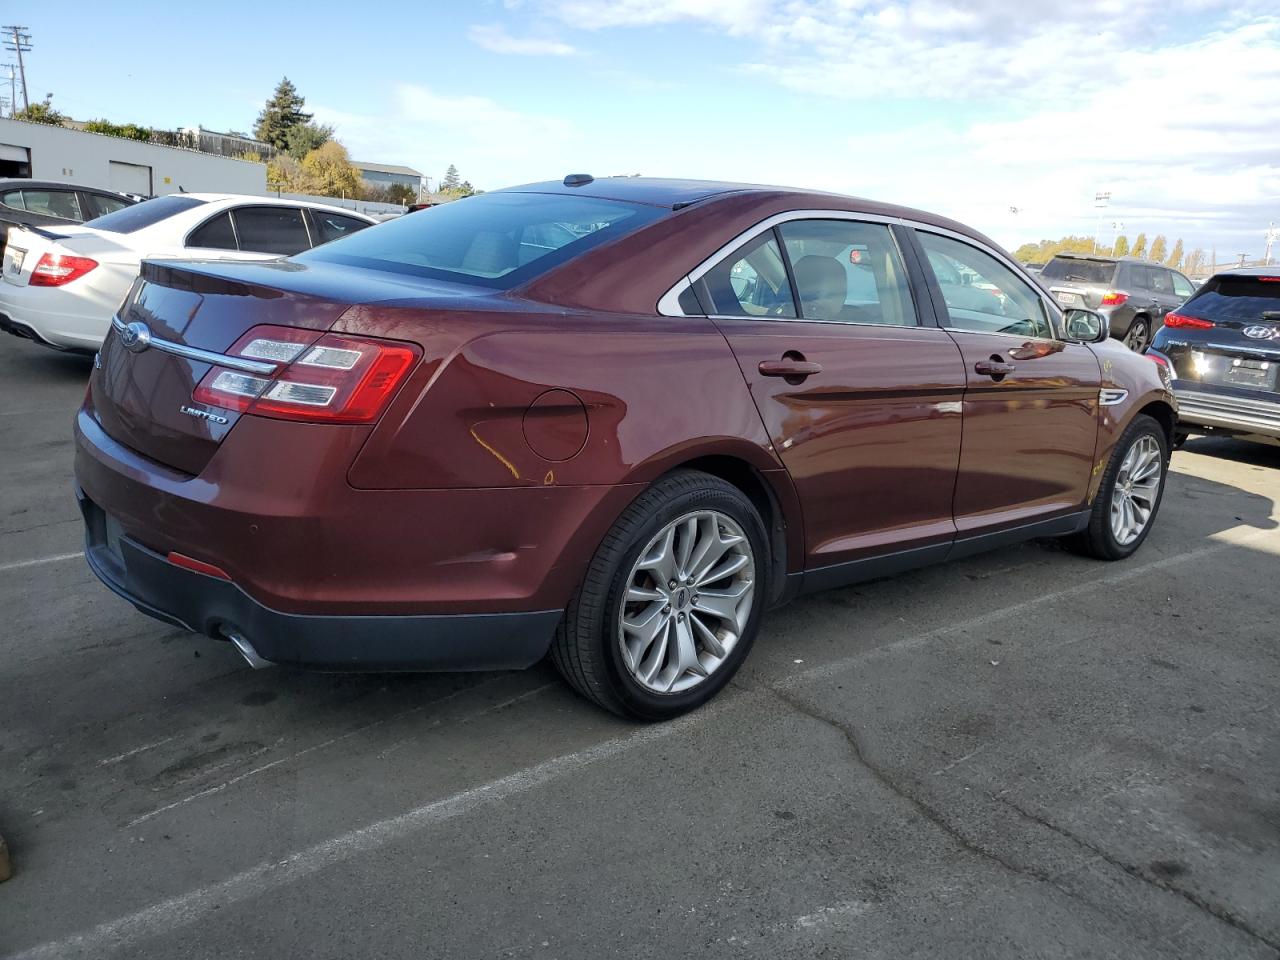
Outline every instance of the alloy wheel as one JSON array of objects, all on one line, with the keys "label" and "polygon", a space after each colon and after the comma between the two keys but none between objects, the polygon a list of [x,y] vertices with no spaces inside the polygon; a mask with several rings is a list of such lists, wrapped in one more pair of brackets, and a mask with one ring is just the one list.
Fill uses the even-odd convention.
[{"label": "alloy wheel", "polygon": [[1154,512],[1163,478],[1163,465],[1160,445],[1152,435],[1145,434],[1137,438],[1126,453],[1116,476],[1111,501],[1110,521],[1112,533],[1118,545],[1126,546],[1138,539],[1146,528]]},{"label": "alloy wheel", "polygon": [[751,617],[756,571],[750,541],[739,524],[724,513],[703,509],[677,518],[656,534],[640,554],[627,579],[618,617],[618,636],[622,661],[631,677],[646,690],[661,694],[683,693],[704,681],[729,658]]},{"label": "alloy wheel", "polygon": [[1150,341],[1147,322],[1140,319],[1132,323],[1123,340],[1124,344],[1130,349],[1136,352],[1142,352]]}]

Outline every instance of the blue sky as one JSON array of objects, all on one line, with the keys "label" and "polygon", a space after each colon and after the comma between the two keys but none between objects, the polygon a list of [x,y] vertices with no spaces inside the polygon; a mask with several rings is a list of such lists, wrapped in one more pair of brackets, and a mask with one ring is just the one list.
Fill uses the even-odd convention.
[{"label": "blue sky", "polygon": [[[24,14],[36,47],[28,56],[29,89],[78,119],[100,116],[150,125],[248,129],[275,83],[286,74],[358,159],[409,164],[437,180],[451,162],[477,187],[490,188],[578,172],[706,177],[808,186],[922,206],[971,223],[1008,245],[1069,232],[1110,236],[1117,221],[1131,237],[1143,230],[1229,255],[1262,252],[1262,232],[1280,207],[1280,17],[1248,0],[1077,0],[1048,16],[1009,0],[561,0],[512,0],[450,5],[379,2],[363,12],[353,4],[133,3],[65,3]],[[1099,219],[1091,201],[1096,190],[1110,190],[1114,203]]]}]

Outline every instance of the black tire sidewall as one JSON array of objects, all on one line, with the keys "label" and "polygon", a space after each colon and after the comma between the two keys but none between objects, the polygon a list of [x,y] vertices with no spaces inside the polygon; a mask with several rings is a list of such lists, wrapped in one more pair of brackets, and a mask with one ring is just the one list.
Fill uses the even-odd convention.
[{"label": "black tire sidewall", "polygon": [[[646,720],[668,719],[693,709],[715,696],[732,678],[748,654],[758,631],[768,593],[767,573],[769,569],[767,535],[757,510],[745,496],[729,485],[708,476],[706,485],[663,498],[628,538],[626,547],[618,556],[611,558],[608,587],[602,609],[595,611],[590,628],[604,645],[603,655],[610,691],[629,715]],[[618,637],[617,612],[631,570],[640,552],[665,525],[695,510],[715,510],[730,516],[745,532],[751,545],[755,567],[753,605],[746,627],[730,655],[706,681],[683,693],[664,695],[645,690],[630,674],[623,661]]]}]

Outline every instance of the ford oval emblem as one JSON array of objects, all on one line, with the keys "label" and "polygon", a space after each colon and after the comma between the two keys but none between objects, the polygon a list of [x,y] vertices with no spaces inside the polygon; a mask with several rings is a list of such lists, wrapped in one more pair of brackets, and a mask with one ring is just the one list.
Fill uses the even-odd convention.
[{"label": "ford oval emblem", "polygon": [[1269,339],[1273,338],[1276,328],[1264,325],[1252,325],[1244,328],[1242,332],[1246,336],[1255,339]]},{"label": "ford oval emblem", "polygon": [[139,353],[149,348],[151,340],[151,332],[147,324],[140,322],[130,322],[120,332],[120,338],[123,345],[131,352]]}]

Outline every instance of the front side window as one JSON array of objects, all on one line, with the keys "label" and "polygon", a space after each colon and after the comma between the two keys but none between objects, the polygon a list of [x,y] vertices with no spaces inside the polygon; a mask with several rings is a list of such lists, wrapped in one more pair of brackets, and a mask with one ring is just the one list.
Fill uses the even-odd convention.
[{"label": "front side window", "polygon": [[376,230],[363,230],[302,255],[302,259],[351,265],[503,289],[514,287],[599,245],[633,232],[669,212],[662,208],[579,195],[525,193],[501,191],[449,202],[380,224]]},{"label": "front side window", "polygon": [[122,198],[110,197],[99,194],[85,193],[83,197],[87,206],[86,216],[90,218],[101,217],[125,208],[132,204]]},{"label": "front side window", "polygon": [[1194,288],[1190,281],[1184,276],[1175,271],[1171,273],[1173,289],[1175,295],[1185,300],[1194,293]]},{"label": "front side window", "polygon": [[315,243],[318,245],[348,236],[371,225],[366,221],[356,218],[333,213],[325,210],[311,209],[312,221],[316,231]]},{"label": "front side window", "polygon": [[716,315],[767,318],[796,318],[795,304],[784,261],[773,231],[769,230],[747,242],[706,273],[697,283],[700,298]]},{"label": "front side window", "polygon": [[1147,267],[1150,277],[1150,289],[1157,293],[1161,294],[1172,295],[1173,291],[1170,272],[1164,268],[1158,267]]},{"label": "front side window", "polygon": [[310,241],[301,208],[288,207],[254,206],[237,208],[234,212],[236,230],[239,240],[239,248],[244,251],[290,256],[310,248]]},{"label": "front side window", "polygon": [[84,220],[76,193],[64,191],[48,191],[23,189],[23,208],[29,212],[74,221]]},{"label": "front side window", "polygon": [[887,225],[840,220],[804,220],[784,223],[779,229],[791,265],[803,318],[810,320],[897,325],[916,325],[917,321],[902,259]]},{"label": "front side window", "polygon": [[949,316],[948,326],[955,329],[1051,339],[1053,335],[1041,299],[1030,285],[1010,268],[992,256],[969,244],[947,237],[922,231],[917,234],[940,286]]}]

